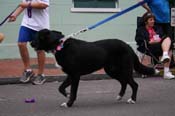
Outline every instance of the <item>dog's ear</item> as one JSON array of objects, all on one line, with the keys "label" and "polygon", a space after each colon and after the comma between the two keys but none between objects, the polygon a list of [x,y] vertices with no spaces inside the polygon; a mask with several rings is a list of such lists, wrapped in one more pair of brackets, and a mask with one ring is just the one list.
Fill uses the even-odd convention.
[{"label": "dog's ear", "polygon": [[41,41],[46,39],[47,38],[51,37],[50,36],[51,31],[47,29],[44,29],[40,30],[37,34],[40,41],[41,39]]},{"label": "dog's ear", "polygon": [[50,31],[47,29],[43,29],[41,30],[36,33],[34,37],[36,38],[33,40],[32,39],[31,45],[32,47],[37,48],[38,48],[39,44],[44,40],[46,40],[44,39],[48,37],[46,36],[50,34]]},{"label": "dog's ear", "polygon": [[39,31],[39,34],[42,35],[50,35],[50,30],[46,29],[43,29]]},{"label": "dog's ear", "polygon": [[60,35],[63,35],[62,32],[58,31],[56,32]]},{"label": "dog's ear", "polygon": [[64,33],[63,35],[62,32],[53,30],[52,32],[56,34],[58,40],[59,39],[60,39],[64,37]]},{"label": "dog's ear", "polygon": [[38,32],[45,33],[49,33],[51,31],[48,29],[43,29]]}]

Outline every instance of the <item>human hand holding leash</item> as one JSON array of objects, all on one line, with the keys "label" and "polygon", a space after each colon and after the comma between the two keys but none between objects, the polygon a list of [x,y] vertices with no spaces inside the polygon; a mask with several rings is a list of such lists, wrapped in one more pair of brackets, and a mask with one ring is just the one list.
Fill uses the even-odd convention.
[{"label": "human hand holding leash", "polygon": [[[15,19],[16,20],[14,17],[13,18],[10,18],[12,15],[20,7],[18,6],[0,24],[1,27],[10,18],[12,22]],[[13,19],[13,20],[12,19]]]},{"label": "human hand holding leash", "polygon": [[12,15],[9,17],[9,18],[8,22],[12,22],[16,21],[16,16]]},{"label": "human hand holding leash", "polygon": [[11,15],[7,18],[9,19],[8,22],[12,22],[16,21],[16,17],[17,19],[18,15],[20,15],[20,13],[25,9],[23,8],[19,5],[18,6],[12,14],[11,12]]}]

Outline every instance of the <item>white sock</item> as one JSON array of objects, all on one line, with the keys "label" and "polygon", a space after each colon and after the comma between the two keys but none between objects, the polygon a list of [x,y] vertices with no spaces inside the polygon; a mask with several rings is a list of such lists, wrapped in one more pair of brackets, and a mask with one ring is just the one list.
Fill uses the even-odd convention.
[{"label": "white sock", "polygon": [[164,53],[163,51],[163,56],[168,55],[168,52],[166,50]]},{"label": "white sock", "polygon": [[169,72],[169,67],[164,67],[164,73],[165,73]]}]

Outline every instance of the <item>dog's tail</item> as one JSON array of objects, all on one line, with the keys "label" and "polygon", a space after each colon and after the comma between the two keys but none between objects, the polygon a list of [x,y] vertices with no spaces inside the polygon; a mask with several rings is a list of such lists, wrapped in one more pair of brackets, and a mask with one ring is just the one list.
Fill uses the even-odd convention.
[{"label": "dog's tail", "polygon": [[134,67],[135,71],[140,73],[143,74],[148,75],[152,75],[156,74],[156,70],[154,68],[146,66],[140,63],[140,62],[137,55],[134,53]]}]

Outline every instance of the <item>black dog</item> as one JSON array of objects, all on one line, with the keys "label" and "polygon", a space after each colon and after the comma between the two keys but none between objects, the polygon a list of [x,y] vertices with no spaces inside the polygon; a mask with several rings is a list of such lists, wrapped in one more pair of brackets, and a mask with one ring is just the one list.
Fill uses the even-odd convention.
[{"label": "black dog", "polygon": [[133,79],[133,69],[140,73],[145,74],[149,74],[151,75],[155,73],[155,69],[144,66],[140,63],[137,56],[130,46],[124,42],[120,40],[116,39],[109,39],[92,42],[88,42],[71,38],[70,38],[65,41],[61,40],[65,36],[60,32],[54,31],[50,31],[45,29],[38,32],[35,40],[33,40],[31,44],[34,49],[39,50],[44,50],[47,52],[51,51],[55,53],[56,59],[59,65],[61,65],[63,71],[68,75],[66,79],[59,88],[59,90],[66,98],[68,95],[66,91],[66,88],[71,85],[70,97],[67,103],[63,103],[62,105],[67,107],[71,107],[76,99],[78,86],[79,84],[80,76],[91,73],[104,67],[105,72],[111,77],[117,80],[121,83],[121,89],[119,93],[118,100],[122,98],[125,93],[126,87],[128,83],[132,89],[132,95],[128,102],[131,103],[135,103],[137,94],[138,85]]}]

